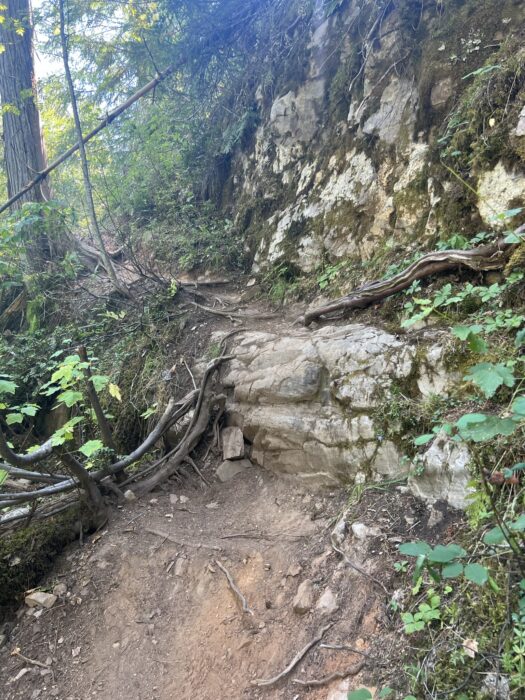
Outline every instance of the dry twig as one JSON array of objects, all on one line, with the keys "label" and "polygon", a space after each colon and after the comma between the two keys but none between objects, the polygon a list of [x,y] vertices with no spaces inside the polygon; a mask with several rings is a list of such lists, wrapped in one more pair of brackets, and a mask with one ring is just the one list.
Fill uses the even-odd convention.
[{"label": "dry twig", "polygon": [[247,603],[246,599],[236,584],[233,578],[227,569],[222,565],[220,561],[216,559],[215,562],[218,567],[222,570],[226,577],[229,585],[231,589],[241,604],[242,611],[251,615],[253,615],[253,611],[249,607]]},{"label": "dry twig", "polygon": [[202,543],[196,542],[196,543],[178,539],[162,531],[150,528],[146,528],[146,532],[157,536],[163,538],[167,541],[183,546],[206,549],[214,551],[221,551],[221,547],[211,545],[207,545]]}]

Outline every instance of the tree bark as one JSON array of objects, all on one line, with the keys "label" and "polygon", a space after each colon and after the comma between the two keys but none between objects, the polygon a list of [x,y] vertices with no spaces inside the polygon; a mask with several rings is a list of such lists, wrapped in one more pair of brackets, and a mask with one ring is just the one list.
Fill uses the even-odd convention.
[{"label": "tree bark", "polygon": [[73,113],[82,169],[86,202],[90,223],[90,227],[99,247],[107,273],[115,289],[129,298],[131,294],[125,285],[119,281],[111,259],[106,250],[98,222],[95,209],[88,162],[74,85],[69,63],[69,51],[68,46],[69,40],[66,30],[64,0],[59,0],[60,30],[60,36],[64,68],[69,92],[71,105]]},{"label": "tree bark", "polygon": [[[2,116],[4,140],[4,157],[8,183],[8,193],[11,197],[39,172],[46,168],[46,157],[42,137],[37,101],[36,79],[34,69],[34,57],[32,17],[30,0],[5,0],[3,4],[7,9],[2,11],[5,19],[0,25],[0,42],[5,50],[0,55],[0,95],[3,109]],[[43,180],[38,186],[18,200],[17,207],[28,201],[46,201],[50,194],[47,182]]]}]

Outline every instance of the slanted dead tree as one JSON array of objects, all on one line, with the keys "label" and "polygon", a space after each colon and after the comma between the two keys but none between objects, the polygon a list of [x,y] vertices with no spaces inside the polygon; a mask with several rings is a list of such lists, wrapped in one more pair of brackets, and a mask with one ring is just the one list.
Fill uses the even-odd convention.
[{"label": "slanted dead tree", "polygon": [[[414,281],[434,275],[438,273],[463,267],[478,271],[485,271],[503,269],[516,246],[499,239],[495,243],[481,246],[468,250],[447,250],[428,253],[399,273],[388,279],[368,283],[354,290],[350,294],[325,305],[312,309],[305,314],[302,320],[307,327],[314,321],[338,312],[343,312],[353,309],[363,309],[409,287]],[[521,229],[517,229],[516,233],[522,233]]]},{"label": "slanted dead tree", "polygon": [[86,150],[83,138],[82,128],[74,85],[69,62],[69,38],[66,27],[66,15],[65,0],[59,0],[60,38],[64,68],[74,120],[79,149],[84,186],[85,196],[91,231],[97,242],[98,247],[103,260],[104,267],[115,289],[124,295],[129,297],[130,293],[126,286],[118,279],[113,263],[106,249],[99,225],[94,203],[92,187]]},{"label": "slanted dead tree", "polygon": [[[141,444],[132,452],[98,471],[88,471],[67,446],[54,446],[51,438],[28,454],[18,454],[9,445],[4,432],[0,427],[0,456],[6,463],[0,463],[0,469],[6,469],[11,479],[26,479],[36,484],[45,484],[33,490],[23,491],[5,489],[5,484],[0,490],[0,509],[8,509],[0,518],[0,527],[22,522],[28,519],[39,520],[50,516],[80,501],[85,505],[90,524],[99,525],[105,521],[106,513],[102,494],[108,485],[108,481],[123,473],[125,469],[141,459],[154,448],[167,430],[192,410],[193,414],[184,435],[175,449],[163,458],[145,466],[124,482],[139,481],[132,489],[140,494],[147,492],[178,471],[184,462],[192,462],[189,454],[197,445],[208,427],[214,406],[224,401],[224,396],[214,390],[213,378],[220,365],[232,357],[224,355],[211,361],[204,374],[199,389],[192,391],[180,400],[171,399],[157,424]],[[60,464],[67,477],[50,469],[34,470],[33,465],[52,464]],[[76,490],[76,495],[63,495]],[[113,483],[111,492],[119,488]]]}]

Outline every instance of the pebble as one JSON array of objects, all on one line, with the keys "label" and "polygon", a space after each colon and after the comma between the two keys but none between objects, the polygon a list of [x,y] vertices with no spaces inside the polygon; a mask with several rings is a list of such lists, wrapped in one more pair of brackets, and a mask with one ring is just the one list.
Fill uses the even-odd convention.
[{"label": "pebble", "polygon": [[32,608],[37,606],[46,608],[50,608],[54,605],[57,600],[57,595],[51,594],[41,591],[35,591],[25,596],[25,602],[28,607]]},{"label": "pebble", "polygon": [[336,597],[330,588],[327,588],[323,593],[319,599],[315,608],[324,614],[330,615],[336,612],[339,608]]},{"label": "pebble", "polygon": [[310,611],[313,605],[314,592],[313,587],[313,582],[309,579],[305,579],[299,586],[295,597],[293,601],[293,609],[296,614],[303,615]]}]

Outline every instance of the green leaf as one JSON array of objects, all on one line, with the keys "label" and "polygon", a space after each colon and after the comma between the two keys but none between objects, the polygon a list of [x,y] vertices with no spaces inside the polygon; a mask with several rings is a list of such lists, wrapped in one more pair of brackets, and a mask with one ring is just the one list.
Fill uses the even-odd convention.
[{"label": "green leaf", "polygon": [[103,449],[104,445],[102,441],[98,439],[94,439],[88,441],[78,449],[78,450],[88,458],[101,449]]},{"label": "green leaf", "polygon": [[522,513],[517,519],[517,520],[512,523],[509,524],[509,529],[513,531],[518,531],[520,532],[525,531],[525,513]]},{"label": "green leaf", "polygon": [[399,548],[400,553],[409,556],[417,557],[422,556],[427,556],[432,550],[429,544],[423,541],[416,541],[412,542],[406,543],[400,545]]},{"label": "green leaf", "polygon": [[517,416],[521,417],[525,417],[525,396],[520,396],[512,403],[511,409]]},{"label": "green leaf", "polygon": [[347,700],[372,700],[373,697],[369,690],[365,688],[363,688],[350,692],[347,697]]},{"label": "green leaf", "polygon": [[471,440],[475,442],[481,442],[489,440],[498,435],[510,436],[514,433],[517,427],[515,421],[511,418],[506,418],[502,419],[497,416],[484,414],[465,414],[455,423],[461,437],[465,440]]},{"label": "green leaf", "polygon": [[456,578],[460,576],[463,572],[463,565],[459,562],[455,562],[447,565],[442,568],[442,574],[443,578],[447,579]]},{"label": "green leaf", "polygon": [[6,480],[8,476],[8,472],[4,470],[0,470],[0,485]]},{"label": "green leaf", "polygon": [[472,367],[464,378],[465,380],[472,381],[482,392],[488,398],[492,397],[500,386],[504,385],[508,387],[513,387],[515,383],[515,379],[514,375],[510,369],[501,363],[496,364],[490,363],[481,363]]},{"label": "green leaf", "polygon": [[499,545],[505,541],[505,537],[501,528],[499,526],[494,528],[493,528],[486,533],[483,538],[483,542],[488,545]]},{"label": "green leaf", "polygon": [[459,325],[452,328],[452,334],[464,341],[468,339],[471,334],[478,334],[483,330],[483,326],[475,324],[477,325],[463,326]]},{"label": "green leaf", "polygon": [[428,555],[429,561],[440,563],[447,563],[456,558],[466,555],[466,551],[462,548],[454,544],[448,545],[437,545]]},{"label": "green leaf", "polygon": [[479,564],[475,563],[471,563],[465,566],[464,574],[467,579],[472,582],[478,585],[483,585],[487,582],[489,577],[489,573],[487,568]]},{"label": "green leaf", "polygon": [[12,381],[4,378],[0,378],[0,395],[7,394],[15,394],[18,385]]},{"label": "green leaf", "polygon": [[6,422],[8,425],[19,424],[23,422],[24,417],[22,413],[16,412],[18,413],[13,413],[7,414],[6,418]]},{"label": "green leaf", "polygon": [[83,393],[76,391],[70,389],[63,392],[57,397],[57,402],[64,403],[67,407],[71,407],[83,400]]},{"label": "green leaf", "polygon": [[516,473],[525,470],[525,462],[521,462],[516,464],[513,467],[509,468],[503,470],[504,478],[509,479]]},{"label": "green leaf", "polygon": [[33,417],[36,415],[39,409],[39,406],[35,404],[24,404],[26,405],[20,407],[20,412],[25,415]]},{"label": "green leaf", "polygon": [[109,382],[109,377],[101,375],[94,375],[91,377],[91,381],[97,393],[101,391],[106,387]]},{"label": "green leaf", "polygon": [[488,346],[485,340],[479,336],[475,334],[470,334],[468,341],[468,346],[471,351],[480,354],[484,354],[488,352]]},{"label": "green leaf", "polygon": [[394,692],[393,688],[388,687],[384,687],[379,693],[378,698],[382,700],[391,696]]},{"label": "green leaf", "polygon": [[525,329],[521,329],[517,334],[515,340],[515,347],[519,348],[520,347],[524,344],[525,344]]},{"label": "green leaf", "polygon": [[435,434],[431,433],[433,434],[426,434],[416,437],[413,442],[415,446],[419,446],[427,444],[433,439],[435,438]]}]

